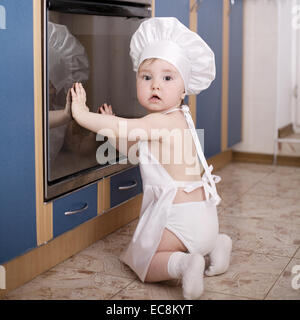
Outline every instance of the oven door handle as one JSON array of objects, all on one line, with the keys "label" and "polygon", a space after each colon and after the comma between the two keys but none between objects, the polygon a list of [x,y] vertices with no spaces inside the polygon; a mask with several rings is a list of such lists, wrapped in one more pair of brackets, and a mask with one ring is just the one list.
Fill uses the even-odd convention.
[{"label": "oven door handle", "polygon": [[107,16],[117,16],[131,18],[147,18],[151,17],[151,6],[148,6],[139,4],[127,3],[123,5],[105,1],[94,0],[90,1],[76,0],[47,0],[47,6],[48,10],[53,10],[61,12],[77,14],[87,14]]},{"label": "oven door handle", "polygon": [[118,189],[121,190],[126,190],[131,189],[137,186],[137,181],[135,180],[133,180],[133,184],[125,186],[119,186]]},{"label": "oven door handle", "polygon": [[66,216],[71,215],[82,212],[88,209],[88,203],[84,203],[86,204],[81,208],[76,210],[70,211],[66,211],[65,214]]}]

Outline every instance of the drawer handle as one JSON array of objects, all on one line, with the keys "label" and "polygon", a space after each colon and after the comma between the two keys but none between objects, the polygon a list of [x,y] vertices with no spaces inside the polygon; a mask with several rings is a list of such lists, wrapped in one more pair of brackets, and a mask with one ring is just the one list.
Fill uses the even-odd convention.
[{"label": "drawer handle", "polygon": [[119,186],[118,189],[121,190],[127,190],[133,188],[137,186],[137,181],[135,180],[134,179],[133,184],[126,186]]},{"label": "drawer handle", "polygon": [[71,215],[85,211],[87,208],[88,210],[88,205],[86,202],[85,205],[80,209],[72,211],[69,211],[65,212],[65,215]]}]

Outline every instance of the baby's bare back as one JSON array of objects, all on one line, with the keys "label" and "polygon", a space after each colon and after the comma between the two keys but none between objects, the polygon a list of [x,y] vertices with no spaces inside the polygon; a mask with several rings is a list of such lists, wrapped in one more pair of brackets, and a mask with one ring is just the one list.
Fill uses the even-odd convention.
[{"label": "baby's bare back", "polygon": [[[164,125],[161,129],[162,137],[159,141],[153,140],[148,141],[148,146],[151,152],[174,180],[185,181],[197,181],[201,180],[201,174],[204,170],[200,164],[190,130],[182,112],[180,111],[166,115],[168,121],[164,121]],[[179,188],[173,203],[200,201],[205,200],[203,186],[189,193],[183,191],[184,188]]]}]

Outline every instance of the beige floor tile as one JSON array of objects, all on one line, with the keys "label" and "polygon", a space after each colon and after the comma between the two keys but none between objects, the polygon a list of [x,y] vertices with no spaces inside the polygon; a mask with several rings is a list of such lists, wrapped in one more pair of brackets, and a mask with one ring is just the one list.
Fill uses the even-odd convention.
[{"label": "beige floor tile", "polygon": [[218,276],[210,277],[205,277],[205,284],[206,290],[231,295],[256,299],[263,299],[277,279],[279,275],[284,269],[288,262],[289,258],[240,251],[232,253],[231,262],[229,269],[226,273]]},{"label": "beige floor tile", "polygon": [[[182,289],[180,282],[172,281],[157,283],[143,283],[137,279],[129,285],[114,296],[113,295],[112,300],[171,300],[183,300]],[[205,290],[203,294],[199,300],[247,300],[250,298],[231,295],[225,294],[217,292],[213,292]]]},{"label": "beige floor tile", "polygon": [[266,196],[250,194],[247,193],[241,197],[230,206],[227,206],[222,214],[227,216],[238,217],[243,217],[253,219],[259,219],[270,220],[274,222],[277,221],[284,224],[288,223],[300,224],[300,199],[266,197]]},{"label": "beige floor tile", "polygon": [[117,231],[113,233],[98,241],[89,247],[83,250],[82,253],[93,256],[97,257],[98,256],[103,252],[115,254],[115,255],[119,256],[121,253],[126,247],[130,241],[131,237],[130,235],[123,235],[121,231]]},{"label": "beige floor tile", "polygon": [[220,171],[219,175],[222,180],[218,183],[218,187],[220,186],[222,190],[229,190],[233,191],[237,190],[239,194],[248,191],[250,187],[254,186],[257,183],[263,180],[274,171],[267,170],[269,171],[259,171],[259,166],[255,165],[251,170],[242,169],[240,170],[236,167],[229,170]]},{"label": "beige floor tile", "polygon": [[287,166],[283,166],[275,165],[274,168],[273,172],[275,173],[282,174],[282,176],[291,175],[297,175],[299,178],[300,172],[300,167]]},{"label": "beige floor tile", "polygon": [[223,183],[224,182],[230,182],[231,178],[237,181],[244,179],[250,179],[258,181],[262,180],[262,178],[271,173],[267,172],[255,172],[253,169],[253,172],[246,170],[231,169],[227,170],[223,169],[214,173],[215,174],[221,177]]},{"label": "beige floor tile", "polygon": [[256,219],[244,218],[237,218],[226,216],[225,211],[220,216],[220,232],[229,235],[233,241],[233,250],[239,250],[252,251],[258,253],[268,254],[281,256],[292,257],[299,246],[300,240],[300,230],[299,225],[293,224],[282,224],[264,220],[260,218]]},{"label": "beige floor tile", "polygon": [[248,190],[248,194],[252,194],[265,196],[283,198],[292,198],[299,199],[299,186],[293,186],[286,182],[282,181],[277,183],[271,184],[263,182],[259,182]]},{"label": "beige floor tile", "polygon": [[300,246],[299,248],[296,254],[295,253],[295,258],[296,258],[300,259]]},{"label": "beige floor tile", "polygon": [[262,181],[267,184],[270,184],[271,186],[276,185],[285,186],[293,188],[299,188],[300,186],[300,170],[292,169],[294,170],[285,170],[285,172],[282,170],[275,171],[263,178]]},{"label": "beige floor tile", "polygon": [[219,206],[217,207],[223,209],[229,207],[243,195],[241,194],[239,195],[229,190],[217,188],[217,191],[222,200]]},{"label": "beige floor tile", "polygon": [[272,172],[272,168],[264,168],[264,166],[253,164],[234,163],[236,164],[230,164],[215,174],[219,175],[222,179],[217,185],[217,189],[223,201],[221,203],[221,207],[226,207],[230,205],[239,198],[260,181]]},{"label": "beige floor tile", "polygon": [[97,255],[90,255],[82,252],[68,259],[56,267],[56,271],[62,270],[62,272],[64,268],[71,268],[75,269],[79,272],[84,271],[84,270],[89,271],[101,273],[109,275],[128,278],[132,279],[136,279],[137,277],[133,271],[129,267],[122,263],[117,255],[110,253],[105,252],[101,252]]},{"label": "beige floor tile", "polygon": [[[268,300],[300,300],[300,259],[292,259],[291,261],[273,287],[268,294],[266,298]],[[292,269],[295,268],[295,270]]]},{"label": "beige floor tile", "polygon": [[112,299],[117,300],[179,300],[183,299],[182,294],[181,286],[177,285],[176,281],[169,281],[158,283],[143,283],[139,280],[132,281],[132,283],[112,297]]},{"label": "beige floor tile", "polygon": [[225,207],[231,206],[234,202],[244,195],[250,189],[258,183],[259,182],[251,177],[243,179],[239,177],[234,179],[234,178],[230,179],[230,178],[222,180],[221,182],[217,184],[217,190],[222,200],[221,204],[224,208]]},{"label": "beige floor tile", "polygon": [[229,294],[225,294],[217,292],[214,292],[206,290],[200,298],[199,300],[254,300],[251,298],[243,297]]},{"label": "beige floor tile", "polygon": [[278,167],[275,166],[275,168],[273,172],[266,176],[249,190],[247,194],[253,194],[265,196],[271,196],[281,198],[291,198],[300,199],[300,168],[292,167],[286,167],[282,166]]},{"label": "beige floor tile", "polygon": [[27,284],[9,293],[5,298],[9,300],[61,300],[77,299],[84,300],[102,300],[111,298],[115,294],[133,281],[132,279],[112,276],[86,270],[78,270],[67,268],[54,268],[49,271],[39,276]]},{"label": "beige floor tile", "polygon": [[236,162],[231,162],[223,168],[219,170],[218,171],[218,172],[225,173],[233,173],[242,175],[251,174],[256,174],[261,176],[259,177],[262,177],[269,173],[273,172],[275,168],[275,166],[271,165],[265,165],[252,163]]},{"label": "beige floor tile", "polygon": [[138,219],[136,219],[131,222],[118,230],[114,232],[114,235],[119,236],[127,236],[131,237],[133,234],[135,230],[138,223]]}]

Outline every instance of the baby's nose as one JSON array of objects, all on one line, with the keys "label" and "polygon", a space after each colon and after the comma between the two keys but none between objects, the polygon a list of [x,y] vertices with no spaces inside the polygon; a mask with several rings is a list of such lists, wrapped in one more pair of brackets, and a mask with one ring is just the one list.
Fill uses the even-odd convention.
[{"label": "baby's nose", "polygon": [[160,84],[159,81],[155,80],[153,80],[152,85],[152,89],[155,90],[160,88]]}]

